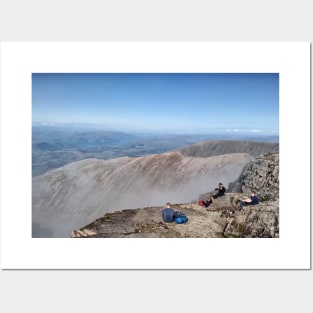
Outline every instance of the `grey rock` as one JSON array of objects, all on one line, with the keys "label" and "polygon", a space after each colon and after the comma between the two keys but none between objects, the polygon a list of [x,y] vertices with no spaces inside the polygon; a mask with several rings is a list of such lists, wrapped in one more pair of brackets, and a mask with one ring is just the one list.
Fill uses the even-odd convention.
[{"label": "grey rock", "polygon": [[251,191],[255,191],[262,202],[270,200],[275,201],[279,198],[279,153],[266,153],[256,158],[255,161],[251,162],[245,166],[242,173],[239,178],[235,182],[230,184],[228,190],[230,192],[241,192],[248,196]]}]

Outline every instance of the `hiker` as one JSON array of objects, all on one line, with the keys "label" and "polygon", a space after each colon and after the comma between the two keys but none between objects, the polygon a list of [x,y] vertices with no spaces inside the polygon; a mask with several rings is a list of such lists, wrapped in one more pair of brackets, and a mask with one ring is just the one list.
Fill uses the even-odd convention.
[{"label": "hiker", "polygon": [[173,222],[174,221],[176,216],[176,212],[171,208],[171,204],[169,203],[170,202],[166,203],[166,208],[163,209],[162,214],[163,221],[169,223],[169,222]]},{"label": "hiker", "polygon": [[251,193],[250,198],[238,199],[241,201],[241,205],[252,205],[259,204],[259,200],[254,191],[251,191]]},{"label": "hiker", "polygon": [[211,197],[210,198],[209,200],[203,201],[203,205],[206,207],[208,207],[212,202],[213,204],[214,199],[216,199],[220,197],[224,196],[224,195],[226,191],[226,190],[222,183],[219,183],[217,188],[215,188],[215,191],[217,191],[217,193]]}]

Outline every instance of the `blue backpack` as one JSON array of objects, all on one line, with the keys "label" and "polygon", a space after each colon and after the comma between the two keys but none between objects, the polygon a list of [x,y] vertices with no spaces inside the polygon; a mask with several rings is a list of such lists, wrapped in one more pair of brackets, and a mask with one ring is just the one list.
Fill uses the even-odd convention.
[{"label": "blue backpack", "polygon": [[186,224],[188,222],[188,218],[180,211],[177,216],[176,215],[175,222],[178,224]]}]

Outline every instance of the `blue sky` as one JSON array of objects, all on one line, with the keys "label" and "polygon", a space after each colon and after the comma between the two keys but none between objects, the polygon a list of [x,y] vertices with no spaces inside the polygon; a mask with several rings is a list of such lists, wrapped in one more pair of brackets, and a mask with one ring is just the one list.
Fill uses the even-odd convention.
[{"label": "blue sky", "polygon": [[108,73],[100,74],[33,73],[32,78],[32,123],[85,123],[104,124],[113,128],[141,130],[165,130],[194,132],[212,131],[229,132],[278,133],[279,125],[279,74],[275,73],[146,73]]}]

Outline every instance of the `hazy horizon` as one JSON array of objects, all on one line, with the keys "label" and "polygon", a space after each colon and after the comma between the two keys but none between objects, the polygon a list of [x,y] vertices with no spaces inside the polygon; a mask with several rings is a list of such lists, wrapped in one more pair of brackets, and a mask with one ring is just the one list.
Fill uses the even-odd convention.
[{"label": "hazy horizon", "polygon": [[241,136],[268,136],[279,137],[279,132],[273,131],[249,129],[238,129],[200,128],[178,129],[156,128],[145,128],[127,127],[111,126],[107,124],[87,123],[62,123],[40,122],[33,122],[32,125],[33,128],[39,128],[49,130],[65,130],[81,132],[86,131],[108,131],[129,133],[144,134],[162,134],[164,135],[169,134],[169,135],[176,134],[197,134],[218,135]]}]

